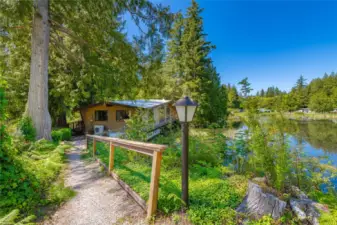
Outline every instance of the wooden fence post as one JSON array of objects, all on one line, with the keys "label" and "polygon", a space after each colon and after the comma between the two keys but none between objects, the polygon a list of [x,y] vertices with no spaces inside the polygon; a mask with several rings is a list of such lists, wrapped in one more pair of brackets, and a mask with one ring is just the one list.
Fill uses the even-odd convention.
[{"label": "wooden fence post", "polygon": [[109,162],[109,166],[108,173],[110,174],[113,169],[114,165],[114,146],[112,142],[110,142],[110,147]]},{"label": "wooden fence post", "polygon": [[95,157],[96,153],[96,140],[97,139],[93,138],[93,157]]},{"label": "wooden fence post", "polygon": [[151,180],[149,198],[147,214],[147,218],[151,218],[151,217],[155,212],[157,208],[158,193],[159,183],[160,169],[162,154],[161,152],[157,152],[155,151],[153,155],[152,165],[152,169]]}]

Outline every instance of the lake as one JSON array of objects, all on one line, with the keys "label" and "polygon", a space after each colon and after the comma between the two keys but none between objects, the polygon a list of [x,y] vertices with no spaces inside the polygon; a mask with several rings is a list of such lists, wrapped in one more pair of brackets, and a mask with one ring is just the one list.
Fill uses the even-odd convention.
[{"label": "lake", "polygon": [[[285,129],[289,137],[289,142],[292,149],[301,146],[305,154],[309,156],[320,157],[328,157],[328,159],[323,159],[322,162],[325,163],[330,163],[336,167],[337,167],[337,122],[329,120],[313,120],[309,121],[289,120],[289,123],[287,123]],[[260,119],[268,124],[272,123],[269,117],[264,117]],[[333,182],[337,189],[337,179],[334,179]],[[242,124],[239,129],[245,129],[246,127]]]}]

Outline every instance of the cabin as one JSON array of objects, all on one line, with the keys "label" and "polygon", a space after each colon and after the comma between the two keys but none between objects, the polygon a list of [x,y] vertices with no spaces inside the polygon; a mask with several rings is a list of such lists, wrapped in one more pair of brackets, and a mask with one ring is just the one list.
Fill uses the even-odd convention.
[{"label": "cabin", "polygon": [[144,113],[143,118],[148,121],[151,115],[151,121],[154,121],[154,125],[152,130],[148,130],[148,137],[150,138],[160,133],[162,127],[177,119],[177,114],[175,108],[170,100],[160,100],[156,99],[146,100],[141,99],[139,100],[118,100],[101,103],[99,103],[83,106],[78,109],[82,119],[82,129],[84,133],[91,134],[102,135],[112,137],[119,137],[124,133],[126,126],[126,120],[132,117],[138,109],[142,109]]},{"label": "cabin", "polygon": [[308,108],[299,108],[301,109],[297,110],[297,112],[305,113],[309,113],[312,111]]},{"label": "cabin", "polygon": [[257,110],[261,113],[271,113],[271,110],[269,109],[264,108],[260,108]]}]

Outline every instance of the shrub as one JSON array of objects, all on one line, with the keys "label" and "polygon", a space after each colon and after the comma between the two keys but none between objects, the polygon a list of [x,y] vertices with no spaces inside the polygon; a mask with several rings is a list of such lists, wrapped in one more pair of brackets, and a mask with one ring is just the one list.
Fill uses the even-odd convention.
[{"label": "shrub", "polygon": [[63,129],[53,130],[51,133],[52,138],[54,142],[65,141],[65,140],[67,141],[71,140],[72,132],[71,134],[71,129],[69,128],[61,128]]},{"label": "shrub", "polygon": [[53,130],[51,133],[52,140],[55,142],[57,142],[61,141],[62,135],[62,133],[58,130]]},{"label": "shrub", "polygon": [[61,140],[65,141],[64,140],[68,141],[71,140],[72,135],[71,130],[70,128],[63,128],[59,130],[62,134],[61,139]]},{"label": "shrub", "polygon": [[140,109],[135,112],[130,119],[126,120],[126,126],[125,135],[126,139],[133,140],[141,141],[145,141],[147,140],[148,132],[154,129],[154,124],[155,122],[153,117],[153,113],[149,111],[141,110]]},{"label": "shrub", "polygon": [[26,141],[35,141],[36,137],[36,131],[33,125],[32,119],[30,118],[31,117],[25,116],[20,120],[19,124],[19,128]]}]

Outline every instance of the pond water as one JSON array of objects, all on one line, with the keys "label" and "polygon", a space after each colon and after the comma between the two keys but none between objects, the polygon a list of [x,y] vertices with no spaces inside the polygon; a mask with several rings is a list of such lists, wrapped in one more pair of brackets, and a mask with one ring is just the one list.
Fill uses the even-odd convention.
[{"label": "pond water", "polygon": [[323,156],[327,156],[332,164],[337,167],[337,123],[330,121],[298,121],[292,120],[286,129],[287,132],[290,136],[290,143],[292,147],[298,146],[298,144],[302,143],[304,152],[308,155],[318,157]]},{"label": "pond water", "polygon": [[[337,122],[329,120],[307,121],[290,120],[286,125],[285,130],[289,136],[291,148],[297,148],[300,144],[303,149],[304,153],[309,156],[320,157],[325,157],[329,158],[321,161],[324,163],[329,163],[337,167]],[[261,118],[265,121],[268,121],[268,123],[272,123],[271,119],[265,118]],[[337,179],[334,179],[333,182],[337,190]],[[239,129],[246,129],[246,127],[242,124]]]}]

